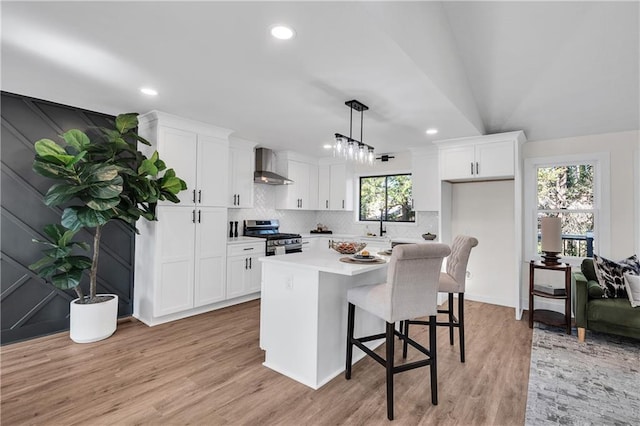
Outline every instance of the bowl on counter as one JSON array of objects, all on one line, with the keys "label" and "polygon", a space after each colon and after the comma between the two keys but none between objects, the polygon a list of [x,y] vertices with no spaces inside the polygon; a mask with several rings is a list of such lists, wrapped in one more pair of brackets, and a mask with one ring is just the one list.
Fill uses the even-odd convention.
[{"label": "bowl on counter", "polygon": [[359,252],[365,248],[367,244],[362,242],[352,241],[330,241],[330,247],[336,251],[342,254],[355,254]]},{"label": "bowl on counter", "polygon": [[429,233],[425,233],[427,234],[422,234],[422,238],[426,240],[435,240],[437,236],[437,235]]}]

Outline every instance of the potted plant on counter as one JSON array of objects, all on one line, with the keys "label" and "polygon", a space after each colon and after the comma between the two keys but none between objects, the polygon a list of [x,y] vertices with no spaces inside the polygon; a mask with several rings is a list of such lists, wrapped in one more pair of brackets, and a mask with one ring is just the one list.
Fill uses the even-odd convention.
[{"label": "potted plant on counter", "polygon": [[[117,295],[107,294],[97,294],[97,275],[100,239],[103,227],[111,221],[120,221],[138,233],[135,225],[138,219],[157,220],[156,211],[157,201],[162,200],[178,203],[177,193],[187,188],[185,182],[176,175],[173,169],[168,169],[155,151],[150,159],[136,149],[136,142],[151,144],[135,132],[139,122],[136,113],[120,114],[113,124],[113,128],[92,128],[92,139],[85,133],[77,129],[70,130],[61,135],[63,145],[47,138],[39,140],[34,144],[36,153],[33,168],[36,173],[57,181],[48,190],[44,197],[44,203],[48,206],[66,205],[62,212],[60,224],[47,225],[43,228],[50,241],[32,240],[47,246],[43,252],[45,257],[29,266],[40,276],[51,281],[54,286],[63,290],[74,289],[78,298],[70,302],[70,338],[79,343],[94,342],[108,337],[116,330],[118,303]],[[91,249],[87,243],[73,240],[77,232],[83,228],[93,230],[93,251],[91,259],[77,252]],[[85,295],[80,284],[85,270],[89,270],[89,294]]]}]

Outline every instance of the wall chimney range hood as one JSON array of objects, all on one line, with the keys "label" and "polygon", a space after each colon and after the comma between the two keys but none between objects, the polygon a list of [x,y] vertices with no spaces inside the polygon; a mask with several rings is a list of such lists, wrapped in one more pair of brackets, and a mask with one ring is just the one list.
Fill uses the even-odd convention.
[{"label": "wall chimney range hood", "polygon": [[275,185],[285,185],[293,183],[293,181],[276,173],[275,172],[275,159],[272,150],[265,148],[257,148],[255,154],[255,161],[254,182],[257,183]]}]

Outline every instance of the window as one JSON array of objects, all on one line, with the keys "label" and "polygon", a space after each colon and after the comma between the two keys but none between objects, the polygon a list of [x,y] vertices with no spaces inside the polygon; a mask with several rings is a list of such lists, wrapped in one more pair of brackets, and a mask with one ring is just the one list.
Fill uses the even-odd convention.
[{"label": "window", "polygon": [[413,209],[412,194],[412,183],[411,174],[399,174],[395,175],[371,176],[360,177],[360,189],[359,198],[360,202],[359,217],[359,221],[379,221],[382,215],[383,220],[389,222],[415,222],[415,213]]},{"label": "window", "polygon": [[527,159],[525,163],[525,238],[528,257],[535,258],[541,254],[540,237],[540,218],[548,216],[560,216],[562,224],[562,251],[560,255],[568,261],[572,258],[592,257],[594,253],[607,252],[609,247],[609,207],[608,192],[601,190],[608,187],[609,177],[609,161],[608,154],[581,154],[572,156],[553,158],[539,158]]}]

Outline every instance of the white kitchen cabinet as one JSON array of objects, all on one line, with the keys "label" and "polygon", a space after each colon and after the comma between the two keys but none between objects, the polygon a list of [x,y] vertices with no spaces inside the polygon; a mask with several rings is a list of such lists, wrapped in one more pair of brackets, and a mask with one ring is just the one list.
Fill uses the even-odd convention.
[{"label": "white kitchen cabinet", "polygon": [[515,165],[515,141],[512,137],[496,138],[494,134],[487,137],[475,137],[436,142],[439,147],[439,163],[441,180],[450,181],[509,179],[514,177]]},{"label": "white kitchen cabinet", "polygon": [[318,168],[318,210],[353,211],[353,172],[350,166],[343,162],[337,162],[333,159],[321,159]]},{"label": "white kitchen cabinet", "polygon": [[259,292],[261,288],[261,266],[257,259],[261,257],[265,256],[265,245],[264,241],[256,241],[258,242],[240,243],[227,246],[227,272],[226,295],[227,299],[229,299],[253,293]]},{"label": "white kitchen cabinet", "polygon": [[158,222],[139,221],[140,234],[136,239],[136,260],[134,306],[134,316],[150,325],[207,311],[203,308],[225,300],[226,275],[226,225],[227,213],[226,208],[184,206],[159,206],[157,212]]},{"label": "white kitchen cabinet", "polygon": [[331,186],[331,166],[328,164],[322,164],[318,166],[318,210],[330,210]]},{"label": "white kitchen cabinet", "polygon": [[413,207],[415,211],[440,211],[440,182],[437,150],[431,148],[429,149],[415,149],[411,151],[412,157],[412,185]]},{"label": "white kitchen cabinet", "polygon": [[[174,169],[177,176],[183,179],[187,185],[187,190],[182,192],[178,195],[182,205],[188,204],[193,206],[222,207],[227,206],[228,172],[228,153],[229,149],[228,138],[230,130],[174,116],[156,111],[139,116],[139,134],[147,139],[152,143],[150,147],[140,144],[139,149],[149,156],[154,150],[158,151],[162,160],[166,161],[168,167]],[[172,203],[160,201],[159,205],[172,205]]]},{"label": "white kitchen cabinet", "polygon": [[282,209],[309,210],[316,210],[318,207],[318,166],[311,160],[307,160],[302,156],[289,152],[277,154],[277,173],[293,180],[292,184],[278,186],[276,192],[276,209]]},{"label": "white kitchen cabinet", "polygon": [[254,165],[254,149],[255,143],[248,143],[233,141],[229,148],[229,178],[228,207],[235,208],[253,208]]}]

